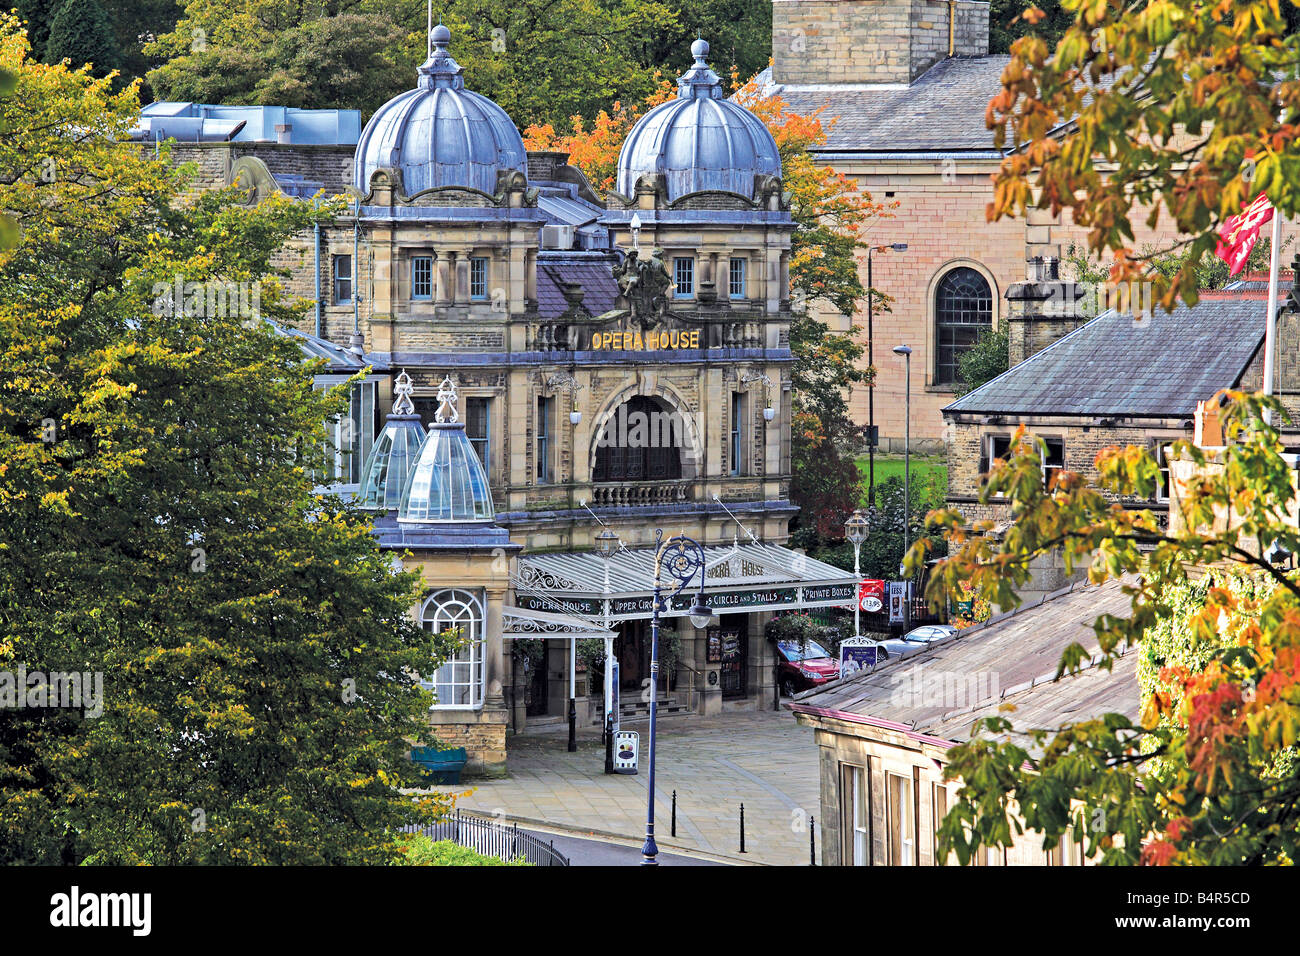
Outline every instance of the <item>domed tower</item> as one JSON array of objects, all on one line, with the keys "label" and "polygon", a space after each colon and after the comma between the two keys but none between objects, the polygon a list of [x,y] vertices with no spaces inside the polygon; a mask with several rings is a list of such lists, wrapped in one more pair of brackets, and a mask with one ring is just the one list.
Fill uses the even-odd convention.
[{"label": "domed tower", "polygon": [[628,198],[635,194],[640,177],[648,174],[660,177],[667,200],[671,203],[689,194],[701,192],[728,192],[752,200],[761,192],[769,179],[781,179],[781,160],[774,138],[758,118],[743,106],[724,98],[719,76],[706,64],[710,44],[699,38],[690,47],[695,64],[678,79],[678,97],[655,108],[637,122],[621,149],[618,166],[617,190]]},{"label": "domed tower", "polygon": [[[375,112],[362,132],[353,159],[353,192],[358,238],[353,240],[360,319],[367,319],[366,350],[383,356],[429,353],[429,322],[453,321],[462,339],[491,351],[506,348],[508,315],[522,313],[536,297],[535,264],[542,226],[547,222],[528,183],[528,157],[518,129],[502,108],[486,97],[467,88],[464,70],[450,54],[451,31],[440,24],[429,33],[429,58],[419,67],[416,87],[388,101]],[[416,363],[406,360],[419,389],[437,385],[422,378]]]},{"label": "domed tower", "polygon": [[413,197],[429,189],[456,187],[492,195],[498,192],[498,176],[514,172],[526,177],[527,157],[519,132],[504,110],[487,98],[466,88],[462,68],[449,53],[450,31],[440,24],[431,32],[431,54],[419,69],[417,87],[392,99],[377,110],[361,134],[355,154],[354,187],[368,193],[374,173],[382,168],[398,173],[404,195]]}]

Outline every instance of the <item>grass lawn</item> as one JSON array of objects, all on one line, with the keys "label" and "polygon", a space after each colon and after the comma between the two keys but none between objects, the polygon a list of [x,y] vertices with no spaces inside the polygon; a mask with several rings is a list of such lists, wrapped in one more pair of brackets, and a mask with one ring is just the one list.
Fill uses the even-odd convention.
[{"label": "grass lawn", "polygon": [[[946,459],[942,456],[926,456],[912,455],[911,460],[912,478],[913,482],[929,479],[946,489],[947,477],[947,468]],[[875,479],[878,484],[894,476],[901,479],[904,471],[904,457],[900,455],[887,455],[877,454],[875,461]],[[863,454],[855,460],[860,472],[865,478],[868,473],[869,457]]]}]

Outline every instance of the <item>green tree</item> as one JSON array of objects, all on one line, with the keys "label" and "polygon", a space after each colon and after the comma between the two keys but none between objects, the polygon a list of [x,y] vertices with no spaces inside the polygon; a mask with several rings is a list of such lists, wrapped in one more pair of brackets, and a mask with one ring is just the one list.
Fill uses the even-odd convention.
[{"label": "green tree", "polygon": [[1008,326],[1004,323],[996,329],[989,330],[981,336],[975,345],[960,356],[957,365],[957,381],[956,394],[961,395],[973,390],[1008,370],[1009,364],[1009,333]]},{"label": "green tree", "polygon": [[[139,112],[134,95],[79,71],[33,67],[16,20],[0,17],[0,67],[17,75],[17,95],[0,101],[0,202],[22,225],[18,242],[0,257],[0,489],[0,670],[100,674],[102,711],[48,706],[0,708],[0,859],[28,863],[376,863],[397,858],[396,828],[437,814],[440,801],[410,799],[398,789],[420,781],[406,754],[410,742],[428,738],[428,697],[413,677],[435,666],[450,642],[422,631],[411,618],[416,576],[394,572],[359,513],[311,489],[327,441],[323,421],[339,413],[346,395],[316,392],[300,350],[263,320],[292,321],[302,305],[285,297],[270,262],[288,236],[337,211],[283,199],[244,209],[233,189],[181,203],[187,174],[124,141]],[[179,310],[164,293],[177,282],[244,285],[261,308],[212,312],[191,296]]]},{"label": "green tree", "polygon": [[[1057,552],[1068,570],[1085,566],[1093,583],[1118,578],[1132,602],[1129,616],[1102,615],[1092,623],[1105,669],[1125,647],[1136,646],[1143,669],[1142,718],[1108,714],[1054,728],[1016,725],[1014,713],[979,720],[980,733],[952,751],[946,774],[964,782],[941,830],[941,844],[967,863],[977,846],[1008,847],[1023,827],[1040,835],[1045,848],[1057,845],[1070,827],[1090,856],[1112,864],[1213,864],[1294,862],[1300,837],[1300,780],[1293,771],[1300,716],[1300,577],[1260,554],[1277,546],[1293,554],[1300,550],[1300,531],[1289,514],[1295,500],[1294,469],[1285,459],[1278,428],[1265,422],[1265,410],[1282,415],[1277,399],[1229,392],[1224,416],[1228,446],[1212,457],[1186,442],[1174,442],[1174,453],[1199,475],[1178,487],[1170,530],[1162,530],[1148,510],[1126,510],[1120,501],[1150,498],[1162,473],[1145,447],[1109,448],[1098,454],[1096,481],[1063,472],[1044,488],[1039,441],[1023,440],[1023,428],[1010,459],[994,465],[980,499],[1006,498],[1016,517],[1013,531],[994,539],[991,520],[968,526],[956,511],[934,511],[928,525],[948,538],[952,553],[932,578],[926,595],[937,604],[967,584],[983,601],[1012,608],[1036,558]],[[1089,652],[1077,641],[1063,652],[1057,674],[1078,670]],[[1217,585],[1190,581],[1198,567],[1216,576]],[[1249,575],[1253,583],[1241,588],[1223,576]],[[915,567],[928,549],[921,544],[907,558]]]},{"label": "green tree", "polygon": [[89,63],[93,76],[103,77],[119,67],[120,56],[111,24],[101,5],[95,0],[64,0],[51,21],[45,53],[48,60],[56,63],[66,58],[75,69]]}]

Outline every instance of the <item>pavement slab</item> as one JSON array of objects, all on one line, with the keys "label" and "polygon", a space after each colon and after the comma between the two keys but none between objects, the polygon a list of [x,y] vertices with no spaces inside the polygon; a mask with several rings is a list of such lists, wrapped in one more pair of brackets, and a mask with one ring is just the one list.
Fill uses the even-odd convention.
[{"label": "pavement slab", "polygon": [[[808,817],[819,814],[818,750],[811,729],[799,726],[788,712],[752,711],[730,713],[710,718],[680,717],[658,724],[656,778],[656,840],[662,849],[698,850],[739,864],[809,865]],[[592,833],[639,842],[645,832],[648,729],[643,725],[626,727],[641,732],[641,768],[637,775],[606,775],[603,771],[604,752],[597,738],[579,739],[577,752],[568,752],[565,732],[514,736],[508,739],[508,777],[436,789],[462,794],[457,803],[461,808],[580,833]],[[671,794],[678,791],[677,836],[670,835]],[[741,803],[745,808],[745,854],[739,853]]]}]

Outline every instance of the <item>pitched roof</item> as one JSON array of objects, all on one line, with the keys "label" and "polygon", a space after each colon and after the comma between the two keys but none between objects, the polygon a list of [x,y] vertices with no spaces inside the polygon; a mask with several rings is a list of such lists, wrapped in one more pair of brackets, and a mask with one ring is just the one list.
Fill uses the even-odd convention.
[{"label": "pitched roof", "polygon": [[808,114],[825,105],[824,118],[837,118],[819,152],[895,152],[930,151],[947,152],[994,151],[993,132],[985,126],[985,113],[989,102],[1000,89],[1000,75],[1010,58],[1006,54],[980,57],[953,57],[941,60],[909,85],[872,87],[794,86],[772,84],[770,67],[758,76],[759,87],[779,95],[795,113]]},{"label": "pitched roof", "polygon": [[544,253],[538,256],[537,281],[538,312],[543,316],[553,318],[566,312],[569,306],[563,295],[561,283],[572,282],[581,285],[583,292],[582,306],[593,316],[598,316],[614,308],[614,302],[618,295],[618,288],[611,269],[614,259],[608,253],[588,253],[548,254]]},{"label": "pitched roof", "polygon": [[1003,703],[1017,706],[1009,718],[1018,729],[1049,728],[1115,711],[1136,720],[1141,696],[1136,678],[1136,652],[1131,649],[1117,660],[1110,672],[1095,666],[1096,657],[1080,672],[1055,679],[1061,653],[1073,642],[1096,649],[1091,623],[1101,614],[1125,615],[1131,606],[1118,581],[1111,581],[1099,586],[1076,585],[995,619],[980,627],[961,630],[913,655],[889,660],[870,671],[829,683],[796,697],[789,708],[797,713],[834,717],[900,729],[953,743],[968,740],[974,720],[996,714]]},{"label": "pitched roof", "polygon": [[1205,299],[1192,308],[1182,304],[1171,314],[1158,309],[1142,320],[1113,310],[1100,315],[1014,367],[945,407],[944,413],[1023,414],[1109,416],[1191,417],[1198,401],[1206,400],[1219,390],[1237,384],[1263,342],[1266,309],[1257,299]]}]

